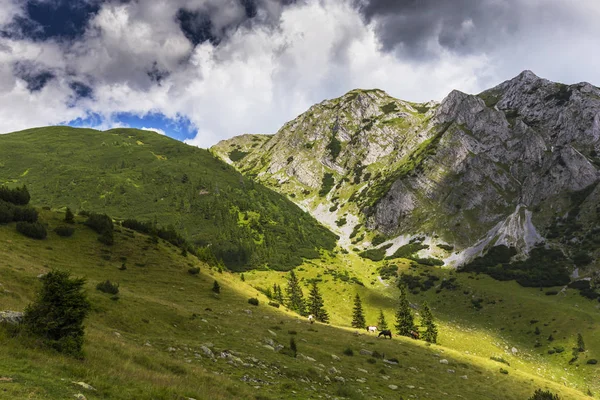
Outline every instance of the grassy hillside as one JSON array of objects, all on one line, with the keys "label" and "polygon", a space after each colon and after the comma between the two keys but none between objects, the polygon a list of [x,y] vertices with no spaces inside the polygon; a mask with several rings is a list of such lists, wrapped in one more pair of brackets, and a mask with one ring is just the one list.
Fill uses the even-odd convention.
[{"label": "grassy hillside", "polygon": [[32,204],[59,209],[87,210],[106,213],[115,218],[135,218],[142,221],[154,222],[163,227],[172,226],[197,246],[206,246],[231,269],[240,270],[266,265],[274,269],[287,270],[301,263],[303,257],[318,258],[320,249],[334,249],[335,237],[306,213],[284,197],[244,177],[208,152],[152,132],[129,129],[117,129],[105,132],[65,127],[48,127],[13,133],[0,136],[0,184],[5,183],[11,186],[26,184],[32,196]]},{"label": "grassy hillside", "polygon": [[[333,282],[331,270],[322,283],[326,304],[331,311],[333,325],[309,324],[302,318],[267,305],[267,299],[253,287],[282,281],[284,274],[273,271],[246,272],[246,283],[238,275],[217,272],[162,240],[156,243],[150,238],[124,228],[116,228],[114,246],[106,246],[97,241],[97,234],[77,220],[73,237],[61,238],[51,230],[62,222],[63,214],[43,210],[40,220],[50,228],[48,238],[40,241],[27,238],[16,232],[14,224],[0,225],[0,309],[22,310],[32,299],[39,282],[38,275],[56,267],[69,270],[76,276],[87,277],[86,288],[92,303],[92,312],[86,323],[85,360],[77,360],[34,347],[0,329],[0,399],[65,399],[81,393],[88,399],[286,399],[301,399],[331,397],[356,399],[379,398],[409,398],[526,399],[539,387],[547,388],[567,399],[586,399],[582,392],[571,388],[573,372],[569,371],[568,387],[562,385],[559,375],[552,379],[533,370],[534,360],[520,362],[510,359],[511,367],[489,360],[489,351],[493,344],[488,336],[481,336],[487,328],[477,323],[483,314],[471,318],[474,312],[460,306],[458,293],[448,294],[435,308],[438,316],[442,316],[441,345],[430,346],[405,338],[381,339],[337,325],[348,325],[348,304],[344,299],[359,290],[365,300],[368,322],[372,322],[377,308],[383,307],[391,324],[394,304],[394,289],[384,290],[370,274],[373,266],[357,258],[323,260],[303,266],[299,272],[304,279],[330,269],[338,274],[347,269],[365,283],[365,287],[338,278]],[[118,301],[93,288],[106,279],[121,284]],[[273,350],[270,345],[289,345],[290,338],[295,338],[299,354],[297,359]],[[564,310],[544,296],[548,313],[557,316],[563,330]],[[512,307],[520,298],[536,299],[534,291],[505,296],[506,306]],[[389,359],[398,359],[398,364],[384,363],[382,358],[359,354],[361,349],[375,351]],[[593,309],[585,305],[570,317],[577,321]],[[221,294],[217,297],[210,291],[215,278],[221,283]],[[71,382],[85,382],[97,390],[87,390]],[[260,302],[258,308],[247,303],[249,297],[256,297]],[[591,335],[586,335],[590,348],[598,348]],[[195,276],[187,272],[192,267],[200,267],[200,273]],[[538,302],[524,307],[523,316],[527,315]],[[590,314],[588,321],[593,328],[598,320]],[[202,346],[211,349],[216,358],[208,356]],[[501,366],[510,372],[507,376],[499,372]],[[455,305],[454,316],[449,318],[451,305]],[[454,325],[467,327],[461,330],[448,328]],[[513,286],[496,289],[524,290]],[[490,282],[473,280],[484,287]],[[353,350],[353,356],[343,354],[349,348]]]}]

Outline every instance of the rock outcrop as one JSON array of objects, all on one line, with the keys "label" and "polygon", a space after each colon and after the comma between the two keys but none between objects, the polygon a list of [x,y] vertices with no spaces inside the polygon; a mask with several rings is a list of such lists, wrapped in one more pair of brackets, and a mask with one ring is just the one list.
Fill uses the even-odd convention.
[{"label": "rock outcrop", "polygon": [[[600,214],[595,205],[600,199],[599,179],[600,153],[600,89],[588,83],[567,85],[551,82],[526,71],[518,76],[478,95],[453,91],[440,103],[417,104],[394,99],[380,90],[355,90],[337,99],[322,102],[287,124],[274,136],[244,136],[219,143],[212,150],[243,172],[285,194],[341,236],[340,243],[347,248],[368,247],[376,232],[390,239],[401,235],[424,235],[454,248],[445,257],[447,262],[458,265],[498,244],[513,246],[524,256],[536,243],[552,241],[574,247],[571,251],[581,251],[590,231],[600,224]],[[229,159],[235,150],[243,153],[243,158]],[[574,223],[581,229],[568,229]]]}]

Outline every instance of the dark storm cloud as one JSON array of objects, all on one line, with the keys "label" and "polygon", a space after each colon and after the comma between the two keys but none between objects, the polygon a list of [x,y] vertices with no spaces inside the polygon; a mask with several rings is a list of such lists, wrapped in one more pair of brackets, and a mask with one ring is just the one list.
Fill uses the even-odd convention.
[{"label": "dark storm cloud", "polygon": [[147,72],[147,74],[151,81],[156,83],[160,85],[162,81],[170,75],[170,72],[166,70],[161,70],[158,65],[158,64],[155,60],[151,67]]},{"label": "dark storm cloud", "polygon": [[99,11],[102,1],[98,0],[30,0],[23,3],[24,15],[15,16],[14,21],[3,31],[4,36],[24,38],[34,40],[60,39],[69,40],[75,39],[83,35],[90,19]]},{"label": "dark storm cloud", "polygon": [[93,96],[93,91],[92,87],[91,87],[86,84],[78,81],[74,81],[69,83],[69,86],[73,93],[76,101],[77,100],[85,98],[92,98]]},{"label": "dark storm cloud", "polygon": [[40,91],[45,87],[47,83],[56,77],[53,72],[36,63],[27,61],[21,61],[13,64],[13,72],[16,77],[26,82],[28,90],[33,93]]},{"label": "dark storm cloud", "polygon": [[381,45],[387,51],[396,51],[404,55],[419,59],[435,56],[437,51],[430,45],[432,40],[441,47],[460,54],[469,54],[488,50],[518,32],[521,28],[523,22],[536,23],[537,16],[555,8],[551,2],[546,2],[543,6],[522,0],[366,0],[361,3],[360,10],[367,22],[373,22]]},{"label": "dark storm cloud", "polygon": [[179,9],[177,13],[176,18],[182,31],[188,40],[195,45],[201,44],[207,41],[216,46],[220,41],[220,35],[216,32],[212,22],[210,14],[206,12],[196,11],[192,11],[184,9]]}]

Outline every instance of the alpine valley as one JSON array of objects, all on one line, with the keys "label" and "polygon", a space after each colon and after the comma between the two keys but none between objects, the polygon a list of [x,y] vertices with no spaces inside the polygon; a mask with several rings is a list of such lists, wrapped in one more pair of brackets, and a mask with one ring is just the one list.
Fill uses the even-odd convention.
[{"label": "alpine valley", "polygon": [[[440,102],[416,103],[393,98],[381,90],[353,90],[339,98],[318,103],[272,135],[242,135],[219,143],[207,151],[149,131],[122,128],[105,131],[53,126],[0,135],[0,399],[76,399],[157,400],[232,399],[416,399],[563,400],[600,398],[600,302],[600,89],[588,83],[569,85],[551,82],[528,71],[476,96],[454,91]],[[47,333],[81,307],[83,317],[62,327],[70,334],[52,337]],[[46,335],[32,321],[45,321]]]}]

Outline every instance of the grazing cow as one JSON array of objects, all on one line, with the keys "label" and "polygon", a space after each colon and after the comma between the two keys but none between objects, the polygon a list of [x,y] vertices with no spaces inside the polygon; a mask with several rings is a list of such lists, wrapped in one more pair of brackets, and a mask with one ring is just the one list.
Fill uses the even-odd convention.
[{"label": "grazing cow", "polygon": [[308,321],[312,324],[313,324],[315,319],[313,315],[309,315],[308,317]]},{"label": "grazing cow", "polygon": [[379,333],[378,337],[384,336],[384,340],[387,337],[392,338],[392,335],[391,330],[383,330]]},{"label": "grazing cow", "polygon": [[369,326],[368,325],[367,330],[369,333],[373,332],[373,333],[377,332],[378,329],[377,326]]},{"label": "grazing cow", "polygon": [[410,332],[410,336],[414,339],[419,339],[420,337],[420,336],[419,332],[412,330]]}]

